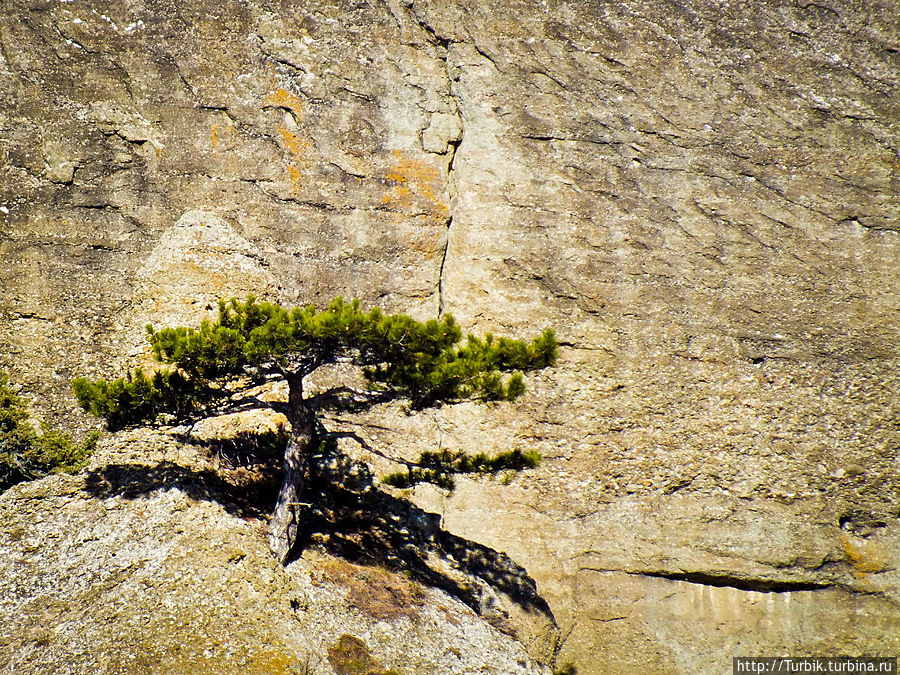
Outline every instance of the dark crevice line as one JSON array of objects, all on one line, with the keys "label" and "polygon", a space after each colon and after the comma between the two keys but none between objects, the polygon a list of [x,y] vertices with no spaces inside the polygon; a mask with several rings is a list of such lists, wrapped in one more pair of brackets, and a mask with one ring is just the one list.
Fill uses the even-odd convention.
[{"label": "dark crevice line", "polygon": [[582,566],[579,570],[608,573],[622,573],[635,576],[675,581],[720,588],[732,588],[738,590],[765,593],[781,593],[830,589],[855,590],[846,587],[841,584],[829,581],[801,580],[786,580],[741,578],[727,574],[693,571],[603,569]]},{"label": "dark crevice line", "polygon": [[[448,213],[446,223],[446,239],[440,263],[438,279],[438,318],[442,317],[444,309],[444,272],[450,245],[450,233],[453,222],[452,203]],[[454,163],[458,146],[461,141],[450,143],[449,148],[450,157],[448,165],[448,186],[452,186],[453,180]]]},{"label": "dark crevice line", "polygon": [[714,587],[724,587],[747,591],[773,593],[819,590],[836,587],[832,582],[819,581],[748,579],[727,575],[702,572],[666,571],[658,570],[656,571],[627,571],[626,574],[678,581]]}]

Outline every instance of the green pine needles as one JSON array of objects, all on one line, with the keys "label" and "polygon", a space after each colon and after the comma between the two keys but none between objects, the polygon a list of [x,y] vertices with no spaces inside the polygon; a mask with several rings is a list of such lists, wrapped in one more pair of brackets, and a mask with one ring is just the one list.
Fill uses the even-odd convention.
[{"label": "green pine needles", "polygon": [[20,482],[37,479],[52,473],[78,471],[85,465],[97,442],[99,434],[91,434],[79,444],[68,435],[52,429],[45,425],[39,430],[32,424],[26,401],[9,387],[7,374],[0,370],[0,492]]},{"label": "green pine needles", "polygon": [[414,408],[423,408],[443,402],[471,399],[486,401],[514,400],[526,390],[522,373],[553,365],[557,356],[557,343],[551,329],[529,343],[488,334],[483,340],[470,334],[464,339],[452,316],[421,323],[403,314],[387,315],[377,308],[364,312],[357,300],[348,303],[338,297],[322,311],[310,306],[289,310],[270,302],[258,302],[252,296],[243,302],[234,299],[220,302],[218,320],[202,322],[198,329],[181,327],[156,330],[148,324],[148,336],[157,360],[175,367],[148,375],[139,369],[118,380],[91,382],[81,377],[73,382],[74,393],[84,409],[107,420],[110,430],[152,421],[164,414],[183,419],[209,411],[209,406],[231,395],[224,383],[237,377],[275,375],[304,377],[326,363],[348,358],[360,366],[373,389],[408,399]]},{"label": "green pine needles", "polygon": [[[204,387],[177,370],[160,370],[148,376],[138,367],[134,372],[110,382],[102,380],[93,383],[83,378],[73,380],[73,390],[78,401],[84,409],[94,415],[105,419],[110,430],[116,430],[166,415],[183,418],[200,409]],[[215,399],[215,392],[210,391],[208,395],[209,400]]]},{"label": "green pine needles", "polygon": [[438,452],[422,452],[417,462],[408,464],[406,470],[389,474],[383,478],[383,483],[400,488],[407,488],[423,482],[427,482],[449,490],[455,487],[454,474],[494,474],[504,471],[520,471],[524,469],[537,467],[541,459],[540,454],[535,451],[522,452],[519,448],[490,457],[485,453],[469,454],[462,451],[443,450]]},{"label": "green pine needles", "polygon": [[[284,479],[270,524],[270,546],[277,559],[285,562],[297,537],[300,507],[315,449],[330,436],[318,417],[321,409],[359,409],[400,398],[416,409],[469,399],[483,402],[516,400],[525,390],[524,374],[555,364],[558,345],[551,329],[528,342],[488,334],[483,338],[464,334],[451,316],[420,322],[402,314],[385,314],[379,309],[363,310],[358,300],[347,302],[338,297],[322,310],[309,306],[287,309],[271,302],[261,302],[252,297],[219,302],[218,319],[203,321],[198,328],[180,327],[157,329],[147,325],[148,338],[161,367],[150,375],[138,369],[114,381],[77,379],[72,385],[81,407],[105,419],[110,430],[138,424],[184,422],[247,407],[266,405],[284,411],[292,427],[283,456]],[[537,454],[514,451],[493,457],[460,453],[424,453],[416,463],[401,461],[408,469],[387,479],[390,484],[407,486],[425,480],[447,488],[453,486],[452,473],[493,473],[536,466]],[[367,383],[367,390],[339,386],[310,396],[304,392],[304,378],[323,365],[346,361],[360,367]],[[265,402],[241,393],[278,378],[288,382],[288,402]]]}]

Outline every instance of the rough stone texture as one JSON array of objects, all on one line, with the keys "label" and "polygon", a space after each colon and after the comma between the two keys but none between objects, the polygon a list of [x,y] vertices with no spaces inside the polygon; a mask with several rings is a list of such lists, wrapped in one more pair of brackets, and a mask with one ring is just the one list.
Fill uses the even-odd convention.
[{"label": "rough stone texture", "polygon": [[[241,514],[196,475],[213,465],[186,448],[149,433],[125,435],[102,448],[85,475],[57,476],[13,488],[0,497],[0,542],[4,551],[0,565],[0,673],[114,674],[185,673],[331,675],[327,653],[345,633],[363,640],[379,663],[399,673],[547,673],[530,663],[521,644],[495,630],[458,601],[387,571],[356,566],[327,556],[309,554],[284,568],[274,563],[266,545],[266,522]],[[393,591],[382,595],[361,593],[369,583]]]},{"label": "rough stone texture", "polygon": [[74,375],[110,373],[143,355],[142,324],[200,318],[218,294],[255,292],[290,302],[322,301],[340,293],[424,318],[448,310],[468,329],[529,335],[550,324],[564,345],[558,368],[536,377],[520,407],[459,405],[410,416],[393,407],[330,423],[409,456],[425,448],[539,449],[546,463],[506,485],[465,481],[452,497],[420,487],[413,498],[443,515],[445,528],[509,553],[535,577],[568,639],[560,656],[584,672],[722,672],[735,654],[900,652],[900,396],[900,236],[898,31],[896,3],[823,0],[813,3],[638,0],[618,3],[436,2],[58,2],[8,1],[0,18],[0,341],[6,365],[45,414],[82,427],[66,384]]}]

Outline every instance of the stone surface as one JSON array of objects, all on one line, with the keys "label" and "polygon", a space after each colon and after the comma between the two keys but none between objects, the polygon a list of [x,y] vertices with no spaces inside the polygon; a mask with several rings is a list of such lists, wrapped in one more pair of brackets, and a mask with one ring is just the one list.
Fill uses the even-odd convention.
[{"label": "stone surface", "polygon": [[[530,663],[520,643],[492,628],[466,606],[444,594],[382,569],[359,566],[312,552],[283,569],[268,553],[265,522],[241,513],[198,475],[211,464],[184,447],[150,434],[130,434],[104,446],[83,476],[57,476],[11,488],[0,499],[0,540],[4,553],[0,567],[0,673],[236,673],[330,675],[328,653],[346,633],[364,641],[378,662],[400,673],[546,673]],[[391,592],[365,593],[372,584]]]},{"label": "stone surface", "polygon": [[[552,325],[563,344],[559,366],[532,379],[520,407],[460,405],[411,416],[392,406],[327,422],[410,458],[424,448],[538,449],[546,461],[508,484],[468,480],[451,497],[424,486],[411,495],[457,534],[507,552],[533,575],[568,639],[557,661],[574,661],[580,673],[722,671],[736,654],[900,652],[897,567],[900,562],[900,299],[900,234],[898,36],[895,2],[824,0],[812,4],[645,0],[614,3],[411,1],[355,4],[319,2],[62,2],[10,0],[0,18],[0,335],[3,363],[44,415],[78,429],[92,422],[76,414],[67,382],[76,375],[110,374],[146,357],[143,324],[201,319],[219,295],[254,293],[288,302],[322,302],[339,293],[424,318],[451,311],[466,329],[530,335]],[[73,495],[72,510],[98,508]]]}]

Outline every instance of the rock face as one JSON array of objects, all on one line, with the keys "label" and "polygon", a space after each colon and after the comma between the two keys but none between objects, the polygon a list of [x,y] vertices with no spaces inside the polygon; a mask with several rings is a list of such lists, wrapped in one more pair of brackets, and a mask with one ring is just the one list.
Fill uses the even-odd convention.
[{"label": "rock face", "polygon": [[[445,529],[512,555],[535,579],[567,638],[557,661],[576,663],[579,673],[723,671],[738,654],[896,654],[900,649],[900,356],[900,164],[897,24],[895,2],[737,3],[652,0],[613,3],[437,2],[67,2],[9,0],[0,19],[0,338],[4,363],[45,414],[81,428],[67,382],[76,375],[110,374],[143,357],[142,324],[200,319],[219,295],[255,293],[290,303],[326,301],[338,293],[422,318],[451,311],[466,329],[528,335],[552,325],[563,345],[559,367],[532,380],[520,407],[465,405],[410,416],[393,407],[328,422],[411,457],[424,448],[538,449],[546,462],[508,485],[467,481],[451,496],[420,487],[412,499],[442,516]],[[70,493],[64,479],[51,479],[61,506],[75,511],[104,508]],[[22,488],[4,504],[29,521]],[[281,620],[243,605],[260,625]],[[186,532],[206,506],[185,510]],[[54,574],[75,584],[64,567],[48,558]],[[33,627],[49,609],[27,606]],[[230,568],[213,556],[207,569]]]},{"label": "rock face", "polygon": [[365,673],[547,673],[530,664],[522,645],[492,628],[461,603],[398,575],[325,556],[308,555],[285,568],[274,564],[265,542],[265,523],[224,503],[215,486],[199,479],[205,466],[172,441],[146,433],[126,435],[102,450],[84,475],[53,477],[11,489],[0,498],[0,539],[3,549],[0,613],[0,673],[229,673],[321,675],[359,672],[352,669],[340,670],[343,636],[353,636],[383,669],[366,669]]}]

